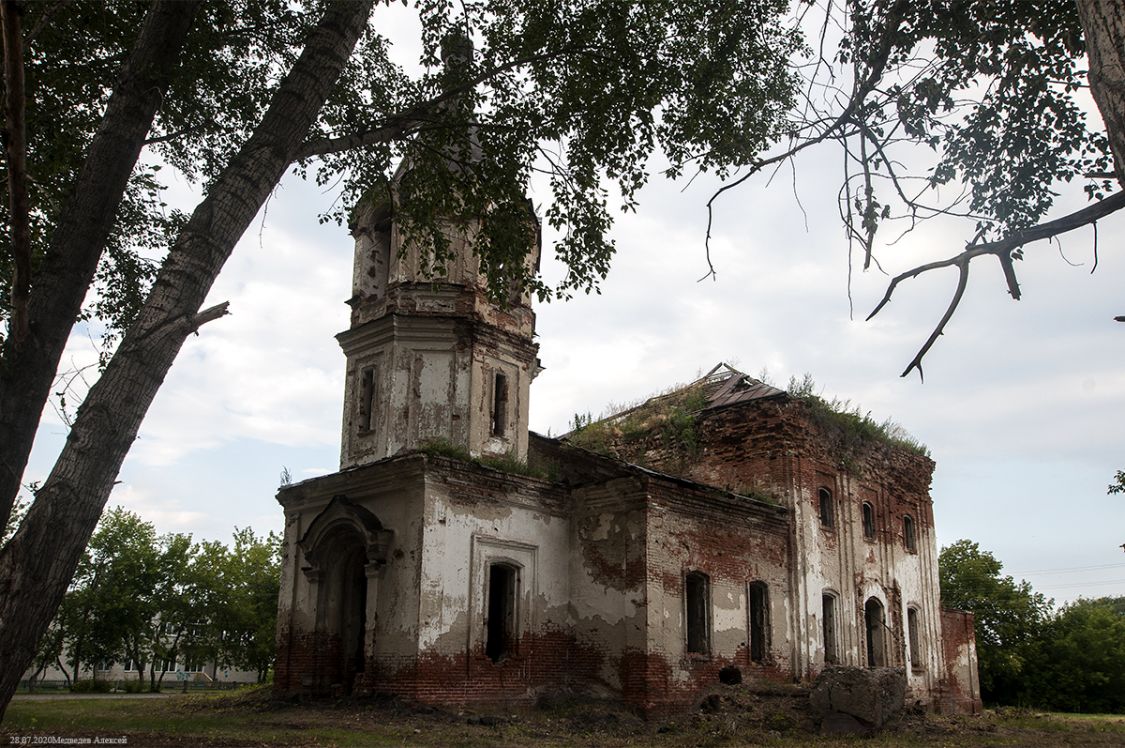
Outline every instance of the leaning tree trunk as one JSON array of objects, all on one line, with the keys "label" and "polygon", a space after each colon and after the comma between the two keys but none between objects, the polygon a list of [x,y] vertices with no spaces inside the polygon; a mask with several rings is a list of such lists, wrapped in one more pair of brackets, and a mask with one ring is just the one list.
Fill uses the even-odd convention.
[{"label": "leaning tree trunk", "polygon": [[61,601],[84,548],[95,527],[124,458],[157,391],[187,337],[203,323],[223,312],[198,311],[234,246],[279,181],[309,131],[364,28],[374,0],[338,0],[329,5],[296,63],[279,87],[258,128],[224,170],[172,246],[142,310],[78,412],[62,452],[15,536],[0,552],[0,667],[0,710],[4,709],[35,652],[36,644]]},{"label": "leaning tree trunk", "polygon": [[0,352],[0,527],[6,522],[18,492],[42,413],[65,345],[99,262],[128,181],[166,90],[179,64],[181,50],[199,2],[157,1],[147,15],[129,58],[107,104],[106,110],[66,204],[58,211],[58,223],[51,236],[42,264],[34,277],[28,313],[30,328],[27,338],[19,342],[10,335]]},{"label": "leaning tree trunk", "polygon": [[1114,160],[1114,167],[1118,182],[1125,186],[1125,9],[1120,0],[1076,0],[1084,33],[1089,65],[1088,79],[1092,95],[1104,121]]}]

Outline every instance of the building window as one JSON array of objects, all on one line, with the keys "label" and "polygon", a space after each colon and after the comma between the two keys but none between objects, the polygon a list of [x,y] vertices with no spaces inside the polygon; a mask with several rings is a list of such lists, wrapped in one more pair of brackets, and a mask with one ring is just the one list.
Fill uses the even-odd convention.
[{"label": "building window", "polygon": [[751,661],[760,663],[766,661],[769,648],[769,613],[768,586],[764,582],[756,581],[749,584],[749,605],[750,653]]},{"label": "building window", "polygon": [[867,647],[867,663],[869,667],[882,667],[886,666],[885,643],[885,618],[883,605],[877,598],[872,597],[867,600],[864,607],[865,616]]},{"label": "building window", "polygon": [[698,571],[688,573],[685,580],[687,652],[694,654],[710,654],[710,604],[709,579],[707,575]]},{"label": "building window", "polygon": [[907,611],[907,619],[911,667],[916,670],[921,669],[923,665],[921,651],[918,608],[913,607],[909,607]]},{"label": "building window", "polygon": [[489,565],[489,576],[487,602],[486,637],[486,654],[494,663],[514,653],[516,644],[518,585],[518,571],[514,566],[504,563],[494,563]]},{"label": "building window", "polygon": [[502,437],[506,434],[508,406],[508,379],[504,373],[496,372],[494,380],[491,421],[491,436]]},{"label": "building window", "polygon": [[826,488],[819,488],[819,512],[821,525],[826,528],[832,529],[835,524],[834,509],[831,491]]},{"label": "building window", "polygon": [[873,506],[868,502],[862,503],[863,523],[863,531],[865,539],[870,540],[874,540],[876,535],[875,514]]},{"label": "building window", "polygon": [[358,431],[362,434],[370,433],[374,426],[376,403],[376,367],[368,367],[361,370],[360,380],[359,403],[359,416]]},{"label": "building window", "polygon": [[822,596],[822,629],[825,657],[825,664],[836,664],[838,660],[838,654],[836,624],[836,599],[834,595],[825,592]]},{"label": "building window", "polygon": [[911,552],[916,552],[917,548],[916,541],[915,524],[913,518],[909,515],[905,515],[903,519],[904,535],[904,540],[906,549]]}]

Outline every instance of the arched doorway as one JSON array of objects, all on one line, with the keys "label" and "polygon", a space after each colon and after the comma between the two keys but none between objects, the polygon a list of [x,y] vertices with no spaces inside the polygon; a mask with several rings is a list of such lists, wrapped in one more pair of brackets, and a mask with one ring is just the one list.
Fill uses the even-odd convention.
[{"label": "arched doorway", "polygon": [[378,570],[384,563],[392,535],[370,511],[338,495],[313,521],[299,543],[307,565],[302,568],[313,585],[312,592],[316,607],[315,620],[316,646],[312,676],[318,691],[342,695],[350,694],[363,680],[374,643],[375,621],[369,620],[368,611],[373,609]]},{"label": "arched doorway", "polygon": [[883,604],[876,597],[871,597],[866,602],[864,608],[865,615],[867,648],[867,666],[872,667],[882,667],[886,666],[885,613]]},{"label": "arched doorway", "polygon": [[368,586],[366,553],[359,533],[345,528],[341,528],[326,538],[329,552],[325,554],[321,566],[323,575],[317,608],[317,627],[322,636],[324,664],[322,684],[335,692],[346,695],[352,692],[357,679],[365,670],[365,645],[368,626],[367,616]]}]

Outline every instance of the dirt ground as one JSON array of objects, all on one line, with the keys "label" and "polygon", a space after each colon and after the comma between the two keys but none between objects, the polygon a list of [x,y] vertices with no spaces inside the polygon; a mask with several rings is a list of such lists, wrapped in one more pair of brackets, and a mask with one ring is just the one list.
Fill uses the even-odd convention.
[{"label": "dirt ground", "polygon": [[208,746],[801,746],[1125,746],[1125,716],[1044,714],[1025,710],[997,710],[973,717],[941,717],[920,713],[906,714],[883,732],[873,737],[830,737],[820,735],[800,699],[785,693],[763,694],[727,687],[704,701],[701,708],[671,718],[646,722],[624,709],[598,703],[558,699],[529,709],[433,709],[413,707],[391,700],[294,703],[273,701],[267,689],[220,695],[175,695],[156,700],[102,698],[79,700],[62,695],[36,700],[16,697],[0,725],[0,745],[53,745]]}]

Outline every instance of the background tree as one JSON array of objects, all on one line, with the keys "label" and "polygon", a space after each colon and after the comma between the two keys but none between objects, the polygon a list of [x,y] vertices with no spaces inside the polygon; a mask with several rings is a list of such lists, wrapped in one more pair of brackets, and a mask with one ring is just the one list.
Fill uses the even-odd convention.
[{"label": "background tree", "polygon": [[1125,597],[1112,598],[1080,599],[1062,608],[1045,629],[1037,659],[1029,678],[1030,698],[1038,706],[1065,711],[1103,713],[1125,713]]},{"label": "background tree", "polygon": [[1039,593],[1035,593],[1026,581],[1017,582],[1010,576],[1001,576],[1002,564],[990,553],[979,548],[978,544],[967,540],[961,540],[942,549],[939,555],[939,572],[942,606],[974,613],[976,639],[982,696],[987,702],[1011,704],[1017,703],[1026,695],[1025,674],[1036,657],[1051,610],[1051,603]]},{"label": "background tree", "polygon": [[[526,0],[420,4],[424,70],[409,74],[388,57],[388,40],[367,20],[374,0],[311,2],[305,14],[278,0],[232,0],[211,3],[155,2],[149,6],[72,3],[23,6],[4,0],[4,16],[9,242],[0,248],[11,275],[0,297],[7,327],[0,351],[0,518],[7,520],[68,335],[93,283],[105,279],[89,313],[108,321],[117,346],[105,355],[105,368],[74,415],[69,438],[17,532],[0,550],[0,661],[16,664],[0,674],[0,706],[6,704],[63,594],[148,407],[187,336],[226,312],[225,304],[200,311],[206,295],[237,240],[292,164],[344,185],[343,205],[351,204],[402,160],[411,165],[398,218],[413,239],[427,240],[440,266],[446,248],[441,219],[482,225],[479,254],[494,293],[522,280],[546,295],[550,290],[521,270],[525,242],[515,242],[513,215],[533,170],[546,169],[553,194],[544,218],[564,236],[555,251],[571,270],[555,293],[591,288],[605,273],[613,250],[604,177],[614,182],[626,208],[633,207],[652,152],[724,174],[781,135],[793,91],[788,62],[800,35],[780,21],[788,6],[779,0],[659,0],[636,5],[608,0]],[[189,178],[202,180],[207,195],[189,217],[162,211],[155,163],[138,157],[146,147]],[[446,45],[447,66],[437,65],[442,42],[466,36],[480,43],[474,54],[463,44]],[[154,237],[155,257],[146,254],[143,238]]]}]

